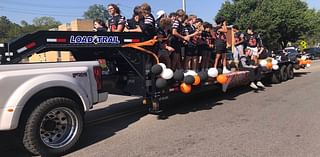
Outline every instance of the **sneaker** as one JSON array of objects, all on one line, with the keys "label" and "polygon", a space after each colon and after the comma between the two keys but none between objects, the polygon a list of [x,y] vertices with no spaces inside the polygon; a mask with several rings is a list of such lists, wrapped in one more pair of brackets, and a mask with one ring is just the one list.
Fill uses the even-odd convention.
[{"label": "sneaker", "polygon": [[227,68],[223,68],[223,72],[221,73],[226,74],[227,74],[231,72],[231,70],[230,72]]},{"label": "sneaker", "polygon": [[253,81],[252,83],[251,81],[250,87],[254,89],[258,89],[258,88]]},{"label": "sneaker", "polygon": [[264,88],[265,87],[261,81],[258,81],[257,84],[257,86]]}]

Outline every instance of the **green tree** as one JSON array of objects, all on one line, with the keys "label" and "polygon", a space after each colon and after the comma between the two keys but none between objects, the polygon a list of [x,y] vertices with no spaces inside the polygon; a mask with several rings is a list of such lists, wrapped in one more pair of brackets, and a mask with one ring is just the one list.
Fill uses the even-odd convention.
[{"label": "green tree", "polygon": [[1,16],[0,19],[0,37],[2,38],[6,38],[7,36],[7,32],[9,31],[11,23],[12,22],[8,19],[7,18],[6,16]]},{"label": "green tree", "polygon": [[[320,11],[317,11],[313,9],[311,10],[307,10],[309,11],[305,12],[305,16],[306,20],[307,30],[303,35],[301,38],[303,40],[307,41],[307,42],[309,46],[313,46],[319,43],[320,43]],[[297,42],[296,44],[298,45]]]},{"label": "green tree", "polygon": [[92,20],[97,19],[106,20],[109,16],[109,15],[106,9],[103,5],[95,4],[90,6],[89,6],[88,10],[84,12],[83,18],[84,17],[86,19],[94,19]]},{"label": "green tree", "polygon": [[13,36],[18,36],[20,33],[21,28],[20,26],[16,24],[11,22],[6,16],[1,16],[0,19],[0,42],[4,42],[8,40],[12,39]]},{"label": "green tree", "polygon": [[311,29],[310,18],[320,18],[313,16],[307,16],[309,10],[307,4],[300,0],[285,0],[287,1],[279,0],[234,0],[231,2],[227,2],[223,4],[217,16],[225,16],[229,24],[237,24],[243,29],[250,25],[251,25],[255,28],[256,32],[262,33],[264,41],[264,44],[270,48],[279,48],[279,46],[283,48],[286,47],[288,42],[295,42],[300,39],[302,35],[306,34]]},{"label": "green tree", "polygon": [[51,17],[44,16],[42,17],[38,17],[33,19],[33,21],[32,21],[34,26],[37,27],[44,29],[56,28],[57,26],[61,25],[61,22],[55,20],[55,18]]},{"label": "green tree", "polygon": [[40,17],[33,19],[33,24],[29,24],[25,21],[21,21],[21,25],[11,22],[7,17],[3,16],[1,16],[0,19],[0,42],[6,42],[12,39],[27,33],[29,33],[40,30],[47,30],[52,28],[56,28],[57,26],[61,24],[60,22],[51,17]]}]

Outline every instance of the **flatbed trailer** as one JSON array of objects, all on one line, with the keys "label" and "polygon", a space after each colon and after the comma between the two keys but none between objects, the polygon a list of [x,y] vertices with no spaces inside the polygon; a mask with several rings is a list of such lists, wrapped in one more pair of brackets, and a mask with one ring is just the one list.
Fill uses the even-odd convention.
[{"label": "flatbed trailer", "polygon": [[[104,69],[103,84],[103,90],[111,94],[128,95],[142,96],[144,99],[143,103],[150,105],[150,111],[155,112],[161,111],[160,107],[162,101],[168,99],[168,95],[179,92],[190,93],[190,89],[186,92],[182,84],[185,82],[183,78],[175,79],[171,76],[165,80],[165,86],[159,87],[157,82],[161,76],[153,72],[153,68],[160,65],[159,60],[155,52],[158,39],[154,38],[147,38],[140,33],[121,33],[99,32],[77,31],[38,31],[21,37],[7,43],[0,44],[0,64],[17,64],[21,63],[23,59],[28,57],[36,53],[41,53],[49,51],[70,51],[76,61],[100,60]],[[223,84],[219,84],[216,77],[212,78],[204,75],[208,75],[202,73],[201,79],[196,85],[193,80],[187,87],[196,90],[205,87],[219,88],[225,91],[230,88],[249,84],[248,71],[238,71],[225,75],[226,80]],[[277,70],[268,69],[264,71],[265,76],[269,76],[273,83],[278,83],[287,79],[289,74],[293,79],[293,63],[286,61],[276,63],[280,66]],[[183,77],[199,75],[193,72],[188,74],[185,73]],[[161,71],[166,69],[164,66]]]}]

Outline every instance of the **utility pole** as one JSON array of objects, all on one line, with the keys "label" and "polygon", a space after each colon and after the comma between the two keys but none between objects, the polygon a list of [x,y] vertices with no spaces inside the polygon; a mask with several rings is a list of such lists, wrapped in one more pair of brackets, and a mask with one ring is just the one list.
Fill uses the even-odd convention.
[{"label": "utility pole", "polygon": [[182,0],[182,8],[186,13],[186,0]]}]

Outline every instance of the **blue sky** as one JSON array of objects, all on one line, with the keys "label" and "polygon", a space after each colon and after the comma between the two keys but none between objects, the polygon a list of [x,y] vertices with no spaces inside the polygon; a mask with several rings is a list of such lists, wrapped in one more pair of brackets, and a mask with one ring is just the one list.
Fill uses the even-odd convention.
[{"label": "blue sky", "polygon": [[[154,15],[158,10],[162,9],[167,12],[171,12],[183,7],[182,6],[182,0],[106,0],[92,0],[88,1],[74,0],[31,0],[0,0],[0,16],[6,16],[12,21],[19,24],[21,20],[24,20],[31,24],[33,18],[41,16],[51,16],[55,18],[55,19],[64,23],[70,22],[72,20],[77,18],[81,18],[85,10],[87,10],[90,5],[96,4],[100,4],[105,5],[111,3],[118,4],[121,10],[123,15],[127,17],[131,17],[132,11],[134,6],[141,4],[144,2],[150,3]],[[202,18],[206,21],[211,22],[213,18],[216,14],[224,1],[225,0],[187,0],[187,12],[191,14],[195,14]],[[305,0],[308,4],[310,8],[320,9],[320,5],[319,0]]]}]

